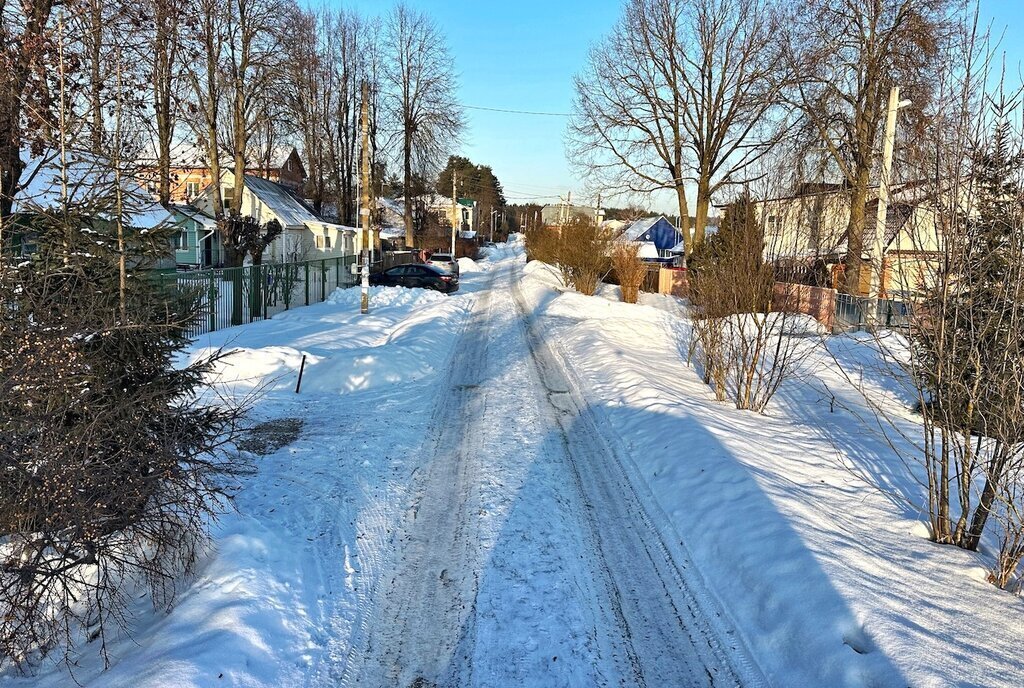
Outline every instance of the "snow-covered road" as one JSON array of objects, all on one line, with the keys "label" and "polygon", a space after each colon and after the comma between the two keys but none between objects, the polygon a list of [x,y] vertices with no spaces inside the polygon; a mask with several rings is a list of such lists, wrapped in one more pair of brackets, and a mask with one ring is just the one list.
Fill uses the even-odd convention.
[{"label": "snow-covered road", "polygon": [[[878,384],[872,349],[856,338],[800,339],[805,358],[802,378],[783,386],[768,415],[749,414],[718,403],[686,360],[690,324],[674,298],[644,295],[645,305],[620,304],[612,286],[590,297],[563,288],[548,265],[525,263],[521,244],[510,244],[479,264],[465,261],[461,291],[451,296],[416,289],[372,288],[370,316],[358,315],[359,290],[338,290],[327,302],[196,339],[192,354],[220,346],[235,352],[218,367],[219,391],[239,399],[259,393],[251,418],[274,443],[250,454],[253,471],[240,479],[232,510],[213,526],[213,547],[170,608],[156,609],[140,594],[128,637],[110,638],[111,666],[105,671],[94,644],[83,643],[74,657],[73,680],[89,688],[409,686],[831,686],[846,687],[1020,686],[1020,601],[987,585],[978,555],[929,544],[918,515],[877,486],[913,495],[916,488],[889,448],[858,418],[858,401],[831,356],[860,363],[869,383]],[[68,669],[46,663],[33,676],[0,675],[0,686],[55,688],[70,684]],[[293,391],[302,357],[307,361],[300,395]]]},{"label": "snow-covered road", "polygon": [[740,683],[721,646],[611,451],[602,440],[576,390],[541,337],[529,327],[518,286],[520,261],[495,263],[457,348],[433,414],[411,505],[401,523],[391,563],[373,591],[347,659],[347,686],[448,686],[579,685],[726,686]]}]

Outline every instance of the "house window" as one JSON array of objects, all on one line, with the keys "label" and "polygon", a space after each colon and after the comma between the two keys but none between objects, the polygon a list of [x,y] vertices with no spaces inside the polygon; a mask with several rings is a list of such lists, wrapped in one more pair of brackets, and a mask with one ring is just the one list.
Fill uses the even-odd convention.
[{"label": "house window", "polygon": [[222,187],[222,201],[224,210],[228,210],[233,200],[234,194],[234,187],[228,187],[224,186],[226,187]]},{"label": "house window", "polygon": [[323,235],[317,234],[315,238],[316,238],[316,247],[319,249],[331,249],[332,245],[331,238],[327,231],[325,230]]},{"label": "house window", "polygon": [[191,200],[198,196],[199,192],[199,183],[194,181],[190,181],[185,183],[185,195],[187,200]]},{"label": "house window", "polygon": [[316,244],[316,248],[321,249],[325,249],[325,237],[318,234],[315,238]]},{"label": "house window", "polygon": [[778,233],[779,229],[780,221],[778,217],[773,215],[767,217],[766,224],[768,234],[774,234]]},{"label": "house window", "polygon": [[176,234],[174,241],[174,246],[176,250],[181,251],[189,249],[188,240],[188,231],[183,229]]}]

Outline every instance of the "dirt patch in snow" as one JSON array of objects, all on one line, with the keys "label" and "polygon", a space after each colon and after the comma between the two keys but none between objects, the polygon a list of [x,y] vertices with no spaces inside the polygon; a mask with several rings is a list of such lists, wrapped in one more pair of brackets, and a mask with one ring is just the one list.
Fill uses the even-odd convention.
[{"label": "dirt patch in snow", "polygon": [[238,449],[261,456],[269,455],[294,442],[300,436],[304,421],[299,418],[280,418],[260,423],[251,428],[244,439],[238,442]]}]

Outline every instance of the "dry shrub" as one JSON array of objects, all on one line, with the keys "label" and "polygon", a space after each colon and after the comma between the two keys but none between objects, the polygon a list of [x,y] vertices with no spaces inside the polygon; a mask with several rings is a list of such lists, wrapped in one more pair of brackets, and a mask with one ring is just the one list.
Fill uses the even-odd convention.
[{"label": "dry shrub", "polygon": [[576,216],[561,227],[541,227],[527,233],[527,252],[529,260],[537,260],[556,268],[563,286],[574,287],[580,294],[593,295],[610,266],[609,256],[612,240],[611,232],[598,226],[594,221]]},{"label": "dry shrub", "polygon": [[691,290],[694,335],[691,345],[691,356],[699,350],[702,359],[704,380],[714,388],[717,399],[723,401],[731,396],[738,409],[762,412],[783,381],[792,374],[795,364],[796,343],[789,334],[787,312],[772,312],[774,296],[774,278],[772,268],[763,261],[763,235],[753,215],[753,207],[748,198],[741,198],[728,209],[720,230],[705,246],[702,254],[693,259]]},{"label": "dry shrub", "polygon": [[611,232],[597,225],[594,221],[576,216],[563,226],[559,235],[558,252],[559,266],[569,283],[581,294],[593,295],[610,266],[609,255],[612,241]]},{"label": "dry shrub", "polygon": [[558,228],[537,227],[526,230],[526,252],[528,261],[537,261],[554,266],[558,260],[559,232]]},{"label": "dry shrub", "polygon": [[612,252],[612,265],[618,279],[621,289],[622,301],[626,303],[637,303],[640,289],[646,276],[647,268],[639,256],[639,245],[633,242],[621,242],[616,244]]}]

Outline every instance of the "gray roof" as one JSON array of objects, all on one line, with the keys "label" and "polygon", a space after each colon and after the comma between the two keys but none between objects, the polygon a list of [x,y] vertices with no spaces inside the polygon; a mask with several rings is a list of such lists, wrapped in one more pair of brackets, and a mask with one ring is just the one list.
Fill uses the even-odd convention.
[{"label": "gray roof", "polygon": [[249,175],[245,175],[244,179],[245,187],[251,191],[257,198],[272,210],[286,227],[297,227],[302,226],[306,223],[324,223],[313,210],[284,186],[265,179]]}]

